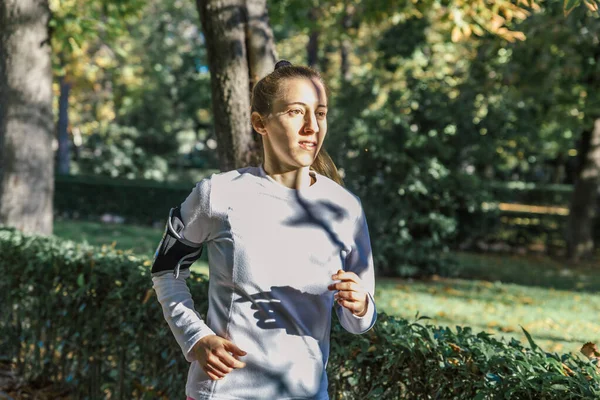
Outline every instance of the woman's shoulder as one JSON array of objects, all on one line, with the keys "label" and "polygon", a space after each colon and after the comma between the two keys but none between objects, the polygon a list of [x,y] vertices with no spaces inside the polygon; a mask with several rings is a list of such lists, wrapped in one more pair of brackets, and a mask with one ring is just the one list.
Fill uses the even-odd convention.
[{"label": "woman's shoulder", "polygon": [[206,209],[210,209],[212,214],[218,214],[222,207],[226,208],[232,198],[232,194],[242,192],[247,193],[248,183],[255,177],[258,172],[256,167],[247,167],[229,171],[214,173],[197,182],[194,189],[196,200],[199,204],[204,204]]},{"label": "woman's shoulder", "polygon": [[317,173],[317,180],[320,181],[320,186],[322,195],[339,206],[343,207],[349,211],[351,215],[356,216],[360,215],[362,211],[362,204],[360,198],[347,188],[339,184],[326,176]]},{"label": "woman's shoulder", "polygon": [[198,181],[198,185],[207,185],[214,186],[215,184],[220,185],[231,183],[238,181],[243,178],[246,178],[258,176],[259,172],[259,167],[249,166],[241,168],[222,172],[214,173],[206,177],[199,182]]},{"label": "woman's shoulder", "polygon": [[204,193],[206,195],[218,193],[226,193],[232,190],[235,190],[236,187],[244,185],[254,180],[259,174],[259,167],[248,166],[243,168],[227,171],[214,173],[204,178],[196,184],[196,189],[200,194]]}]

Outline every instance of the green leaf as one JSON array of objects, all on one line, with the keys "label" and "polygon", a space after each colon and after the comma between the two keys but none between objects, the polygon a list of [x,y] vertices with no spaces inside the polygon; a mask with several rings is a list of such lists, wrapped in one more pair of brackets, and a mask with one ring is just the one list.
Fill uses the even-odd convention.
[{"label": "green leaf", "polygon": [[582,0],[564,0],[564,12],[565,16],[568,16],[572,10],[576,7],[580,5],[581,1]]},{"label": "green leaf", "polygon": [[520,326],[524,333],[529,343],[531,348],[535,351],[539,350],[539,346],[535,343],[530,334],[521,326]]},{"label": "green leaf", "polygon": [[568,387],[564,385],[560,384],[554,384],[550,386],[552,387],[551,388],[555,390],[567,391],[568,389]]},{"label": "green leaf", "polygon": [[85,284],[84,275],[81,273],[80,273],[77,279],[77,284],[80,288],[84,286]]}]

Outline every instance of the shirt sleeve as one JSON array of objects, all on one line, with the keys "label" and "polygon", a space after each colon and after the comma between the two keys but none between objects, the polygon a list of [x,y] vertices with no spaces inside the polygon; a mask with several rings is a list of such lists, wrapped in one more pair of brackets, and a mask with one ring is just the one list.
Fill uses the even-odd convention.
[{"label": "shirt sleeve", "polygon": [[212,213],[211,200],[212,186],[210,177],[200,181],[181,205],[181,215],[185,226],[182,232],[183,237],[191,242],[199,244],[204,243],[212,239],[216,230],[216,224],[217,222]]},{"label": "shirt sleeve", "polygon": [[347,331],[357,334],[361,334],[366,332],[374,326],[377,317],[377,313],[374,298],[375,282],[373,258],[369,233],[366,218],[361,206],[360,209],[360,214],[355,223],[353,241],[351,248],[346,257],[345,270],[356,273],[359,277],[368,295],[367,304],[367,310],[365,315],[358,317],[349,310],[335,303],[335,309],[341,324]]},{"label": "shirt sleeve", "polygon": [[[195,356],[191,351],[195,344],[202,338],[208,335],[214,335],[214,333],[207,325],[194,307],[194,303],[189,289],[185,281],[190,275],[189,268],[181,271],[177,279],[171,271],[152,275],[153,286],[162,309],[164,317],[168,324],[187,361],[191,362],[195,360]],[[203,179],[192,191],[181,206],[181,214],[184,225],[182,236],[189,241],[200,244],[210,240],[214,227],[214,222],[211,214],[210,203],[210,192],[211,186],[210,179]]]}]

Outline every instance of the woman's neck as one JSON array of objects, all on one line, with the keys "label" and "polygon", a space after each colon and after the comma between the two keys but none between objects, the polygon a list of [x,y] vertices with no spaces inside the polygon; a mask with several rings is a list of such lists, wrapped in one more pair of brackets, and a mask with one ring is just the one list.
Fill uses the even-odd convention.
[{"label": "woman's neck", "polygon": [[284,186],[293,189],[301,189],[309,187],[313,184],[312,176],[310,174],[310,167],[308,166],[296,169],[286,170],[283,168],[279,168],[269,163],[265,162],[263,165],[264,172],[274,180]]}]

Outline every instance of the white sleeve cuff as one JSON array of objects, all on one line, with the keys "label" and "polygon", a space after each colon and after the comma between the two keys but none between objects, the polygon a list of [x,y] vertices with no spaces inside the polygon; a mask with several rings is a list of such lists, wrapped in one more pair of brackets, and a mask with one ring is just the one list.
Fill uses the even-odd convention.
[{"label": "white sleeve cuff", "polygon": [[164,317],[170,328],[186,359],[190,362],[195,360],[194,354],[191,351],[193,347],[201,338],[214,333],[205,323],[198,312],[194,308],[194,303],[190,292],[185,280],[190,275],[189,270],[184,270],[177,279],[170,273],[152,277],[153,283],[153,287],[157,295],[158,300],[162,307]]},{"label": "white sleeve cuff", "polygon": [[375,303],[372,295],[368,292],[367,311],[363,316],[357,316],[347,309],[337,304],[336,305],[336,311],[341,324],[348,332],[356,334],[363,334],[372,328],[376,322],[377,314]]}]

